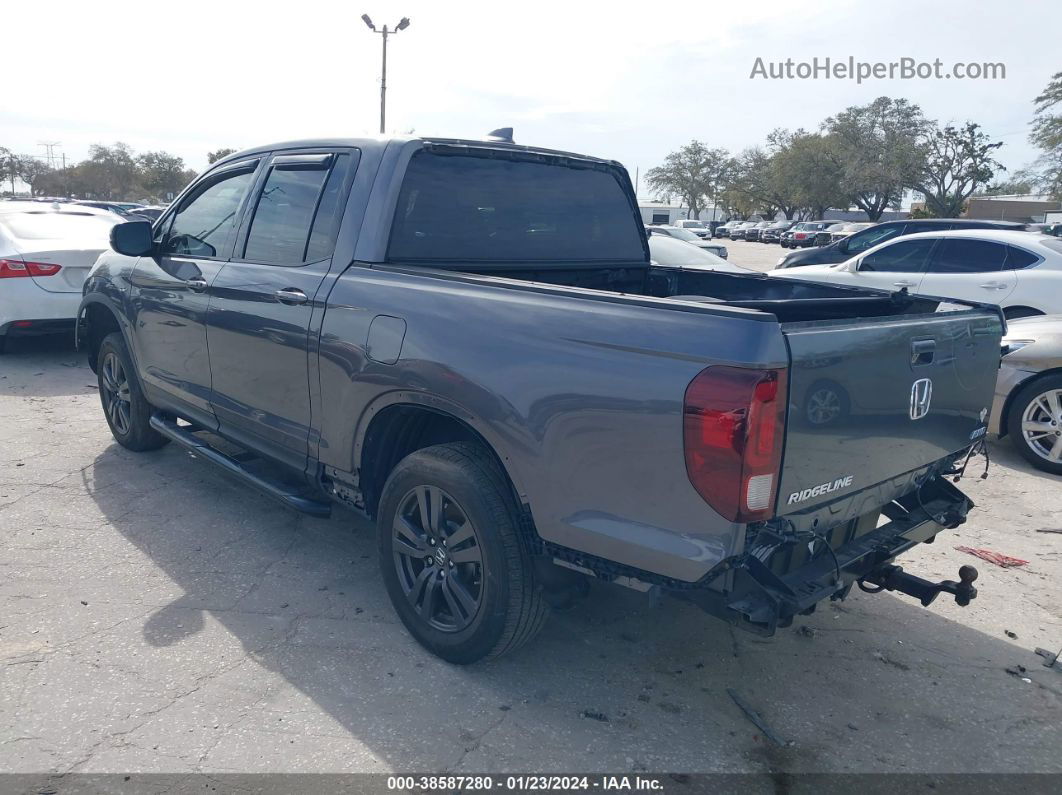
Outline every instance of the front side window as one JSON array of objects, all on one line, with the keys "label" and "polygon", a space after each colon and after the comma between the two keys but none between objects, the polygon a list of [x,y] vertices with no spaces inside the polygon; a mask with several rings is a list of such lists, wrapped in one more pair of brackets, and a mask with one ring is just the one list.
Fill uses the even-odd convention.
[{"label": "front side window", "polygon": [[1006,258],[1006,246],[994,242],[961,238],[948,238],[943,241],[929,268],[929,272],[959,274],[997,272],[1003,269]]},{"label": "front side window", "polygon": [[645,251],[634,204],[618,173],[609,166],[586,163],[545,162],[505,156],[441,155],[422,150],[411,159],[400,191],[388,251],[390,261],[480,262],[601,261],[645,262]]},{"label": "front side window", "polygon": [[936,240],[932,238],[913,240],[901,240],[865,255],[861,261],[859,271],[920,273],[925,270],[927,260]]},{"label": "front side window", "polygon": [[218,178],[203,189],[192,194],[175,214],[163,244],[162,253],[210,258],[227,256],[227,248],[236,225],[237,216],[242,200],[252,184],[254,176],[253,168]]}]

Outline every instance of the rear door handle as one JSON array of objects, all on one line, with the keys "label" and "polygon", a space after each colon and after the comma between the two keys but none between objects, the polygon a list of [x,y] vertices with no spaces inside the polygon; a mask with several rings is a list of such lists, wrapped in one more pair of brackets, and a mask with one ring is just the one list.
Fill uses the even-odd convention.
[{"label": "rear door handle", "polygon": [[203,292],[208,287],[208,283],[206,279],[202,277],[193,277],[186,280],[187,287],[196,292]]},{"label": "rear door handle", "polygon": [[988,282],[980,285],[981,288],[988,289],[1005,289],[1007,285],[999,282]]},{"label": "rear door handle", "polygon": [[307,295],[302,291],[296,288],[284,288],[276,290],[274,294],[277,300],[282,303],[292,305],[298,305],[305,304],[308,300]]},{"label": "rear door handle", "polygon": [[902,288],[905,287],[911,287],[915,286],[915,283],[911,281],[898,281],[894,282],[894,286]]}]

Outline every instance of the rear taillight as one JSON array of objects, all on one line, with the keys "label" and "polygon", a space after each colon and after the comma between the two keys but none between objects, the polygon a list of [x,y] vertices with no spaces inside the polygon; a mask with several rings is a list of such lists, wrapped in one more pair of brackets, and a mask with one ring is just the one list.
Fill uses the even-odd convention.
[{"label": "rear taillight", "polygon": [[769,518],[773,512],[783,445],[786,399],[786,371],[714,366],[700,372],[687,388],[684,401],[684,447],[687,472],[694,489],[721,515],[735,522],[749,522]]},{"label": "rear taillight", "polygon": [[17,260],[0,259],[0,278],[41,277],[55,275],[61,270],[61,266],[56,264],[35,262],[28,262]]}]

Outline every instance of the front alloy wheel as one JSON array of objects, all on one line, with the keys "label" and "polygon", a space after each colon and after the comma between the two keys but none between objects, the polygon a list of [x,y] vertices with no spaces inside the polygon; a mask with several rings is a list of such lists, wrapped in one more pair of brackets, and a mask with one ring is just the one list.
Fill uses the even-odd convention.
[{"label": "front alloy wheel", "polygon": [[101,380],[103,388],[101,394],[105,412],[113,427],[120,434],[125,435],[129,433],[130,425],[130,390],[128,378],[121,361],[115,352],[110,351],[104,357],[101,363]]},{"label": "front alloy wheel", "polygon": [[392,528],[392,543],[394,562],[401,587],[411,606],[421,619],[437,630],[448,633],[459,632],[471,624],[479,610],[483,594],[483,566],[482,553],[476,529],[463,509],[451,495],[436,486],[426,485],[417,487],[408,492],[402,500]]}]

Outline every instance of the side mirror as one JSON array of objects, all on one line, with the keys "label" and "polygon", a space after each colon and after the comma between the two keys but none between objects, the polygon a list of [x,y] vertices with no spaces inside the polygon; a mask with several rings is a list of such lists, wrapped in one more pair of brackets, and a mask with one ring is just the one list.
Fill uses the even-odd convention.
[{"label": "side mirror", "polygon": [[119,254],[134,257],[149,255],[153,250],[152,227],[150,222],[141,220],[118,223],[110,229],[110,247]]}]

